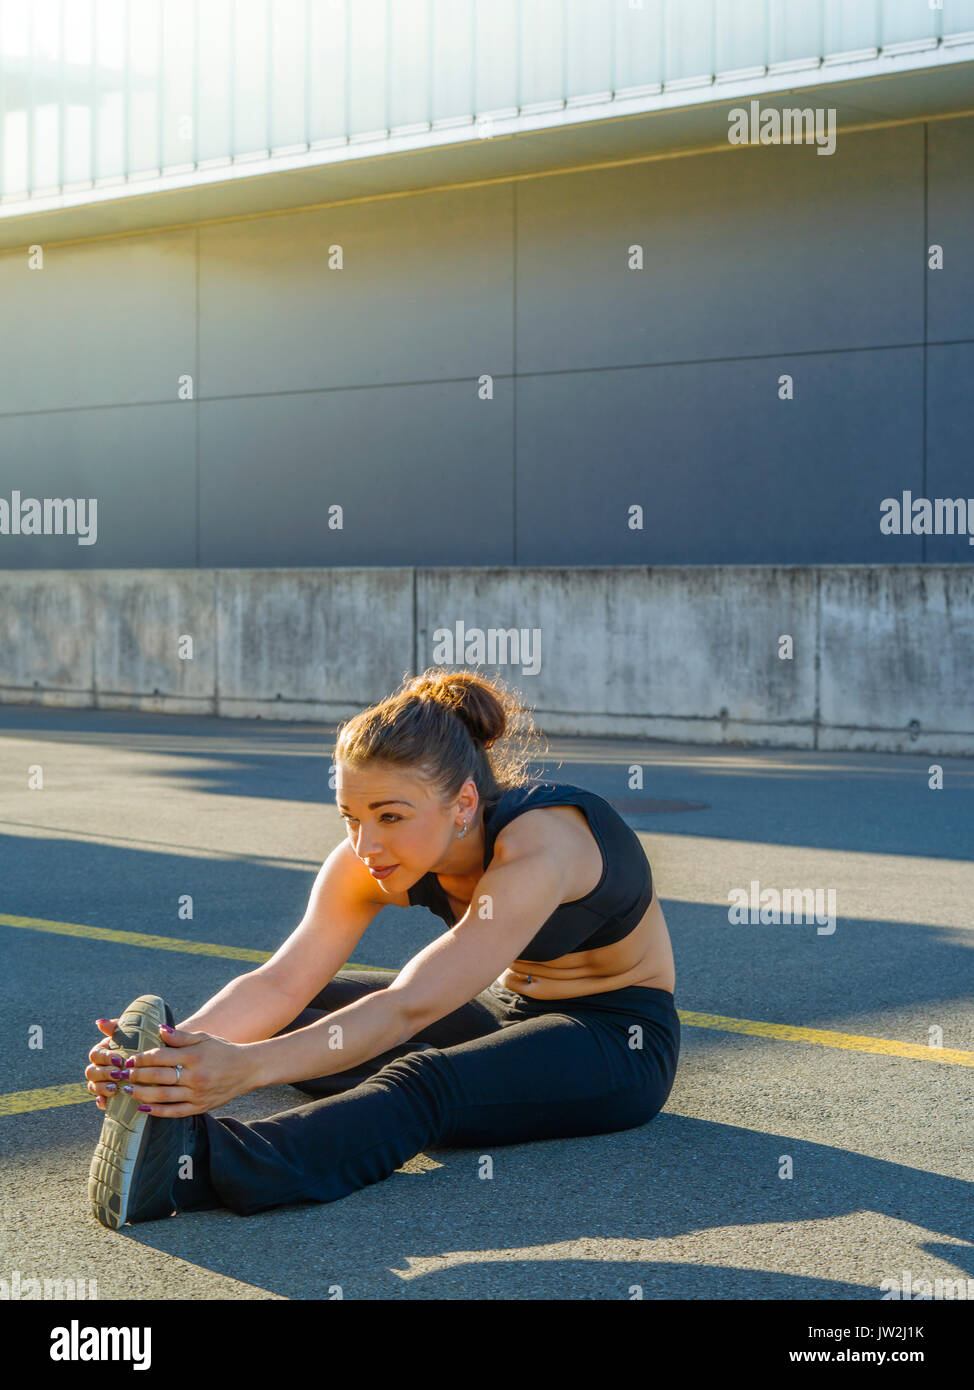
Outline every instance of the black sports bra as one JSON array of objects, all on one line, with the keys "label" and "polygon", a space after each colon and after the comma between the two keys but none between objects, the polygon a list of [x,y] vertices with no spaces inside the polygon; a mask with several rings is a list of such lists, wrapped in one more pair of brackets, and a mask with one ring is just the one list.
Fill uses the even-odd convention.
[{"label": "black sports bra", "polygon": [[[559,905],[524,949],[518,959],[542,963],[570,953],[613,944],[633,932],[652,901],[653,889],[651,869],[637,836],[604,798],[574,785],[537,781],[510,790],[484,812],[484,869],[491,862],[497,835],[507,824],[526,811],[548,806],[576,805],[583,811],[603,857],[603,873],[596,887],[583,898]],[[427,907],[452,927],[456,922],[447,896],[434,873],[429,872],[408,890],[409,904]]]}]

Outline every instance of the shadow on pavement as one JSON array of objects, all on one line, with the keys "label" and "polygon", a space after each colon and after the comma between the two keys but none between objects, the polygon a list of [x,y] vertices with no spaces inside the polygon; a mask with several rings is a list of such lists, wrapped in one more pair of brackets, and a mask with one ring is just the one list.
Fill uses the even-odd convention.
[{"label": "shadow on pavement", "polygon": [[[580,785],[610,799],[639,799],[704,804],[701,811],[625,815],[632,827],[642,831],[853,851],[970,860],[970,825],[974,816],[974,759],[702,745],[691,746],[632,739],[573,740],[552,738],[549,752],[533,774]],[[159,769],[160,780],[210,795],[335,803],[327,782],[336,726],[151,714],[132,711],[72,710],[8,706],[0,707],[0,737],[40,740],[58,738],[186,760],[185,769]],[[933,793],[928,786],[928,769],[935,764],[944,768],[944,787]],[[636,762],[643,770],[643,785],[636,793],[630,785],[629,768]]]},{"label": "shadow on pavement", "polygon": [[[794,1275],[743,1267],[761,1262],[762,1250],[776,1240],[774,1261],[782,1264],[789,1233],[760,1231],[763,1225],[820,1222],[866,1211],[966,1242],[970,1239],[973,1184],[813,1143],[664,1113],[647,1126],[613,1135],[493,1148],[494,1178],[481,1180],[475,1150],[429,1150],[427,1156],[443,1166],[424,1172],[402,1172],[335,1203],[292,1206],[242,1218],[224,1210],[187,1214],[125,1230],[120,1237],[290,1299],[328,1299],[337,1284],[345,1298],[487,1298],[631,1299],[635,1284],[646,1298],[879,1299],[881,1277],[902,1277],[902,1267],[881,1271],[872,1287],[837,1276],[855,1260],[854,1241],[835,1251],[835,1269],[826,1255],[820,1268]],[[644,1242],[723,1232],[716,1254],[726,1251],[726,1265],[656,1258]],[[924,1248],[967,1278],[974,1277],[974,1246],[931,1243]],[[779,1155],[791,1154],[796,1178],[777,1178]],[[912,1276],[925,1276],[913,1249]],[[816,1256],[806,1249],[801,1259],[814,1265]],[[807,1245],[810,1228],[805,1224],[799,1240]],[[558,1248],[576,1242],[571,1254]],[[180,1297],[177,1278],[171,1296]]]}]

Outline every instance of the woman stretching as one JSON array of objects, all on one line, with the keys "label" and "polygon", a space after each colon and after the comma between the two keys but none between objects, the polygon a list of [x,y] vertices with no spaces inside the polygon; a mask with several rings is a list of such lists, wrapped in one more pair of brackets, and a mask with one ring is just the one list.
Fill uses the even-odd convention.
[{"label": "woman stretching", "polygon": [[[528,779],[516,736],[521,710],[510,691],[473,673],[432,668],[341,726],[335,749],[337,802],[349,834],[321,866],[302,922],[268,962],[233,981],[178,1026],[163,999],[143,995],[118,1019],[97,1020],[106,1039],[92,1049],[85,1076],[106,1117],[90,1171],[89,1191],[97,1220],[112,1228],[191,1210],[224,1207],[244,1216],[287,1203],[333,1201],[385,1178],[427,1147],[480,1147],[624,1130],[644,1124],[661,1110],[673,1086],[680,1041],[672,950],[646,857],[635,834],[605,800],[575,786]],[[387,905],[427,905],[448,927],[397,973],[341,969],[377,912]],[[316,1099],[263,1120],[217,1119],[210,1112],[254,1088],[284,1083]]]}]

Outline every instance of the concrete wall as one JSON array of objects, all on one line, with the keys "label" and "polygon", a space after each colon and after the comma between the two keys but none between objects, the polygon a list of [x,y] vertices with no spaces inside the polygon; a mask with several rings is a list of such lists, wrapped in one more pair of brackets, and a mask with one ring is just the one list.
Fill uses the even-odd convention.
[{"label": "concrete wall", "polygon": [[[431,664],[481,664],[515,685],[548,733],[634,734],[674,740],[974,755],[974,566],[673,568],[387,569],[41,572],[0,575],[0,701],[324,720],[344,718],[389,692],[406,672]],[[506,632],[505,646],[477,651],[478,632]],[[179,659],[180,638],[193,638],[193,659]],[[793,659],[778,656],[785,635],[793,638]]]},{"label": "concrete wall", "polygon": [[[396,566],[763,565],[971,563],[967,536],[881,535],[880,502],[890,496],[969,497],[974,408],[974,260],[967,253],[974,216],[974,116],[844,134],[828,158],[807,145],[758,146],[356,202],[325,208],[46,248],[43,270],[29,270],[23,251],[0,254],[0,496],[98,498],[98,543],[80,547],[71,536],[0,536],[0,569],[67,570]],[[926,245],[944,247],[944,269],[927,269]],[[645,269],[628,268],[629,247],[643,246]],[[794,378],[794,400],[779,400],[779,378]],[[329,247],[342,246],[343,269],[329,268]],[[481,375],[493,376],[493,399],[478,394]],[[632,505],[644,508],[644,528],[630,529]],[[343,507],[342,529],[328,527],[331,506]],[[192,398],[178,399],[182,377],[192,378]]]}]

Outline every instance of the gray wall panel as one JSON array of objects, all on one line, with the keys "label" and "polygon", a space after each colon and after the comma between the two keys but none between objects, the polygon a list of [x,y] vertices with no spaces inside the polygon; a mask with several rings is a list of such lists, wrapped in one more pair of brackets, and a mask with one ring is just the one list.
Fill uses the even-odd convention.
[{"label": "gray wall panel", "polygon": [[43,269],[28,270],[26,253],[0,255],[0,300],[4,330],[0,334],[0,414],[16,411],[48,411],[74,407],[176,401],[180,375],[196,371],[195,230],[44,248]]},{"label": "gray wall panel", "polygon": [[[974,344],[931,347],[928,351],[928,406],[927,497],[932,498],[964,498],[968,503],[968,532],[974,534],[974,373]],[[931,563],[957,562],[974,565],[974,548],[968,535],[944,535],[927,537],[924,557]]]},{"label": "gray wall panel", "polygon": [[[513,192],[510,184],[395,199],[201,228],[201,371],[205,395],[342,387],[505,373],[512,371],[512,289]],[[329,269],[329,246],[342,246],[343,269]]]},{"label": "gray wall panel", "polygon": [[[974,274],[967,251],[974,214],[974,119],[928,122],[929,240],[944,243],[948,269],[928,273],[924,253],[924,126],[906,125],[843,136],[833,157],[806,147],[760,147],[416,195],[49,250],[44,271],[26,272],[21,257],[0,257],[6,329],[0,340],[0,494],[99,497],[99,544],[85,548],[64,537],[0,537],[0,567],[537,565],[971,563],[966,538],[882,537],[878,503],[900,493],[969,496]],[[928,349],[926,412],[922,395],[924,293],[933,337],[966,335],[968,342]],[[196,401],[174,400],[180,372],[196,372]],[[626,270],[626,247],[638,241],[647,249],[647,270]],[[776,399],[780,374],[795,376],[795,401]],[[644,505],[645,531],[628,529],[626,507]],[[344,246],[345,269],[327,270],[327,246]],[[328,529],[327,507],[344,506],[344,530]],[[494,400],[478,399],[480,374],[494,375]],[[512,384],[516,295],[518,382]]]},{"label": "gray wall panel", "polygon": [[[904,488],[921,491],[922,349],[903,349],[757,361],[703,364],[533,378],[521,384],[519,397],[518,556],[524,565],[866,563],[892,560],[879,526],[881,499]],[[778,373],[794,375],[795,400],[777,400]],[[920,541],[903,537],[896,559],[920,561]],[[644,508],[644,530],[628,530],[628,507],[635,502]]]},{"label": "gray wall panel", "polygon": [[[480,401],[474,383],[315,393],[201,404],[201,486],[202,564],[206,566],[330,565],[405,565],[421,555],[431,564],[509,564],[511,560],[512,478],[511,474],[512,394],[510,382],[500,382],[493,401]],[[328,530],[328,508],[336,503],[344,507],[343,531]]]},{"label": "gray wall panel", "polygon": [[974,117],[930,122],[928,130],[928,197],[929,203],[927,246],[936,244],[944,249],[944,269],[928,271],[928,333],[931,341],[974,337]]},{"label": "gray wall panel", "polygon": [[[834,155],[820,157],[812,146],[765,146],[527,181],[518,190],[518,371],[531,372],[891,345],[922,340],[923,308],[923,134],[920,125],[840,136]],[[643,247],[644,270],[628,270],[628,247]]]},{"label": "gray wall panel", "polygon": [[0,496],[9,502],[15,488],[26,498],[97,498],[97,541],[91,545],[80,545],[70,535],[0,536],[0,569],[180,567],[196,564],[196,480],[193,405],[181,404],[0,417]]}]

